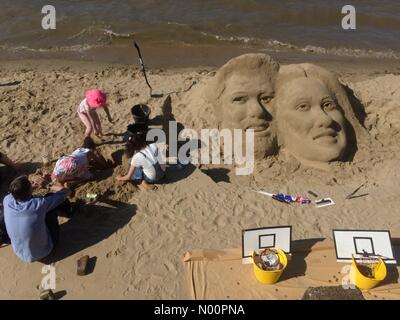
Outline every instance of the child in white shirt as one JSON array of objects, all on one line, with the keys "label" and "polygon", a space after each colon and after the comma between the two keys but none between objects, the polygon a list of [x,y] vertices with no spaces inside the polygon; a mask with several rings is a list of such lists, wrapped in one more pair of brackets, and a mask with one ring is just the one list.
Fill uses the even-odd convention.
[{"label": "child in white shirt", "polygon": [[165,175],[165,166],[159,163],[159,151],[156,143],[148,145],[146,144],[145,135],[144,133],[136,133],[129,140],[125,154],[130,157],[136,151],[131,160],[131,165],[127,174],[123,176],[119,175],[117,177],[117,181],[126,181],[133,180],[140,181],[139,187],[143,189],[149,189],[153,190],[157,188],[154,184],[160,181]]}]

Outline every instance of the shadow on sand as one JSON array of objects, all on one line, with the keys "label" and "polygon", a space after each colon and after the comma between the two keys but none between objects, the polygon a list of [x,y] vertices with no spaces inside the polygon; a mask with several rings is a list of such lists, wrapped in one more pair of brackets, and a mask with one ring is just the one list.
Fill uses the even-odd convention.
[{"label": "shadow on sand", "polygon": [[[50,256],[40,262],[47,264],[53,263],[64,259],[96,244],[109,237],[129,223],[132,218],[136,213],[137,207],[134,205],[124,203],[108,199],[103,199],[101,204],[82,205],[75,213],[72,219],[60,226],[60,239],[59,243]],[[92,259],[93,269],[96,261]]]},{"label": "shadow on sand", "polygon": [[287,267],[284,273],[282,274],[281,281],[292,278],[303,276],[305,275],[307,268],[306,257],[312,252],[312,248],[315,244],[324,240],[324,238],[314,238],[316,239],[299,240],[291,242],[293,247],[291,251],[296,253],[292,255],[290,262]]},{"label": "shadow on sand", "polygon": [[42,165],[41,163],[35,162],[31,163],[27,162],[28,163],[20,163],[21,167],[18,171],[11,168],[5,166],[1,166],[0,169],[0,193],[1,199],[8,191],[8,187],[11,182],[17,177],[23,175],[29,175],[36,172]]}]

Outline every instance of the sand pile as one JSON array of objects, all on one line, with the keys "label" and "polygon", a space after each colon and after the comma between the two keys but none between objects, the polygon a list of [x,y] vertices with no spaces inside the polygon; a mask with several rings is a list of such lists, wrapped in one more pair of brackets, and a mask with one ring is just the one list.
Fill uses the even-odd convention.
[{"label": "sand pile", "polygon": [[365,108],[366,115],[365,126],[373,137],[379,140],[381,138],[385,139],[387,135],[395,136],[399,134],[400,126],[400,93],[399,86],[400,76],[396,75],[387,75],[383,76],[379,76],[373,79],[363,81],[350,85],[356,95],[362,102]]}]

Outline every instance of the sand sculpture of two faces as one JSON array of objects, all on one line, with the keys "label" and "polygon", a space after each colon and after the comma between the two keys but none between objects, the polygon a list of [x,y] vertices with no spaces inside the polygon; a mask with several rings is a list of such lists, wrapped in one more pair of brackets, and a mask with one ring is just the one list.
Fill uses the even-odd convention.
[{"label": "sand sculpture of two faces", "polygon": [[309,166],[320,167],[330,162],[344,160],[349,153],[355,146],[355,134],[354,127],[359,127],[345,91],[337,79],[328,71],[320,67],[310,64],[301,64],[281,66],[266,54],[246,54],[233,59],[220,68],[207,87],[208,99],[213,107],[214,117],[217,123],[218,128],[239,129],[245,130],[253,128],[255,139],[255,154],[258,159],[284,151],[293,156],[302,163]]}]

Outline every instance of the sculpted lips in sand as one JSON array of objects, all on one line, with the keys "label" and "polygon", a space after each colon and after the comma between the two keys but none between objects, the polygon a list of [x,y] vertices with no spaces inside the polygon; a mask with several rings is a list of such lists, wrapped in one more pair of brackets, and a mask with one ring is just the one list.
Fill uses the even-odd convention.
[{"label": "sculpted lips in sand", "polygon": [[335,143],[338,141],[337,138],[337,133],[335,130],[331,129],[327,129],[317,134],[312,139],[318,143]]},{"label": "sculpted lips in sand", "polygon": [[254,122],[251,124],[247,126],[245,126],[245,130],[251,129],[254,130],[255,137],[256,136],[266,136],[271,134],[270,128],[270,124],[268,122],[264,121],[257,121],[259,122]]},{"label": "sculpted lips in sand", "polygon": [[282,140],[285,147],[289,152],[301,161],[322,162],[327,162],[340,159],[346,147],[345,120],[340,109],[339,109],[329,91],[322,81],[311,78],[301,77],[293,80],[290,80],[281,86],[278,91],[277,116],[277,121],[279,136]]}]

